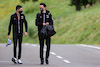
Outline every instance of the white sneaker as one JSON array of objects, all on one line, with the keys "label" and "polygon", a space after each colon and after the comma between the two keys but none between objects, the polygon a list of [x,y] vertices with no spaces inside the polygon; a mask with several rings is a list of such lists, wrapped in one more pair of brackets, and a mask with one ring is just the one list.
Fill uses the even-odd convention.
[{"label": "white sneaker", "polygon": [[16,65],[17,62],[17,59],[16,58],[12,58],[12,63],[13,61]]},{"label": "white sneaker", "polygon": [[22,62],[19,58],[18,60],[18,64],[22,64]]}]

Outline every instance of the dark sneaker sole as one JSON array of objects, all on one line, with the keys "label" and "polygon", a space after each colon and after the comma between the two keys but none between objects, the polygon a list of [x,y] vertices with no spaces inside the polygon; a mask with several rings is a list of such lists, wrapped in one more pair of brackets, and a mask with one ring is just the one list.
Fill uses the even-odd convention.
[{"label": "dark sneaker sole", "polygon": [[17,64],[23,64],[21,63],[17,62],[19,63]]},{"label": "dark sneaker sole", "polygon": [[41,65],[45,64],[44,63],[44,61],[41,61]]},{"label": "dark sneaker sole", "polygon": [[49,64],[47,61],[46,64]]},{"label": "dark sneaker sole", "polygon": [[16,62],[15,61],[12,57],[12,62],[16,64],[18,63]]},{"label": "dark sneaker sole", "polygon": [[47,63],[45,64],[49,64],[49,61],[48,60],[44,61]]},{"label": "dark sneaker sole", "polygon": [[42,66],[44,63],[41,63]]}]

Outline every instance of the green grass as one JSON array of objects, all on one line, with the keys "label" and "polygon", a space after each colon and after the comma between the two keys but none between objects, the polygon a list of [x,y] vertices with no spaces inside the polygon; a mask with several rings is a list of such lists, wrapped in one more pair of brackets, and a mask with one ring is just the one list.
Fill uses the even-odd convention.
[{"label": "green grass", "polygon": [[[0,43],[5,43],[7,39],[8,26],[10,18],[10,15],[14,13],[15,11],[15,6],[19,4],[23,6],[24,13],[28,22],[28,37],[23,37],[23,42],[28,43],[38,43],[37,27],[35,25],[35,17],[36,15],[39,11],[39,6],[40,2],[45,2],[47,5],[47,9],[50,10],[51,13],[53,17],[54,21],[54,27],[57,33],[52,38],[52,43],[57,44],[90,44],[99,45],[100,43],[100,29],[99,31],[100,27],[100,4],[97,4],[90,8],[86,9],[82,8],[83,9],[79,12],[76,12],[74,6],[69,6],[70,2],[70,0],[40,0],[39,1],[34,3],[32,2],[31,1],[24,4],[22,4],[19,0],[15,1],[17,0],[12,0],[6,1],[8,0],[3,0],[1,1],[0,2],[0,22],[1,20],[0,25]],[[10,5],[7,5],[8,4]]]}]

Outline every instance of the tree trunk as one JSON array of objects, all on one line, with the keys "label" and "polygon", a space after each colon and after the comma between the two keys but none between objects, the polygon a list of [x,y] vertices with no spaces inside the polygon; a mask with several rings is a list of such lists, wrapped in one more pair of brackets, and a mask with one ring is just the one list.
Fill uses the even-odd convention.
[{"label": "tree trunk", "polygon": [[81,10],[81,6],[82,5],[78,4],[76,6],[76,11],[80,11]]}]

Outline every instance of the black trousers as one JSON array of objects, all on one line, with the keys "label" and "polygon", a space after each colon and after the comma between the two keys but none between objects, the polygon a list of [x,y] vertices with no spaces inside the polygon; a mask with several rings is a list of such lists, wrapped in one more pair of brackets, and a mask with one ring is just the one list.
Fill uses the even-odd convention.
[{"label": "black trousers", "polygon": [[[49,58],[50,50],[50,46],[51,38],[49,37],[47,37],[46,40],[46,47],[47,45],[46,50],[46,54],[45,59],[48,59]],[[40,59],[43,60],[44,60],[43,53],[44,53],[43,48],[44,50],[44,41],[45,39],[39,39],[40,47]]]},{"label": "black trousers", "polygon": [[22,39],[23,35],[21,34],[15,34],[17,35],[13,35],[13,44],[14,42],[13,50],[14,56],[16,59],[16,54],[17,50],[16,52],[17,48],[17,39],[18,41],[19,50],[18,55],[18,59],[22,58],[21,57],[22,44]]}]

